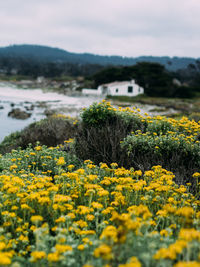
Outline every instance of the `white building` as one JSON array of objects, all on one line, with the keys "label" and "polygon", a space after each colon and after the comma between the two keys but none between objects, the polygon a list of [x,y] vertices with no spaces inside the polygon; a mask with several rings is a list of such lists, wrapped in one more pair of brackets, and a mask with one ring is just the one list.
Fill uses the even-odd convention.
[{"label": "white building", "polygon": [[136,96],[144,93],[144,89],[137,84],[136,85],[135,80],[130,80],[132,81],[128,81],[114,82],[110,83],[101,85],[96,89],[83,89],[82,92],[83,94],[102,95],[121,96]]},{"label": "white building", "polygon": [[36,79],[37,83],[41,83],[45,82],[45,78],[42,76],[37,77],[37,81]]}]

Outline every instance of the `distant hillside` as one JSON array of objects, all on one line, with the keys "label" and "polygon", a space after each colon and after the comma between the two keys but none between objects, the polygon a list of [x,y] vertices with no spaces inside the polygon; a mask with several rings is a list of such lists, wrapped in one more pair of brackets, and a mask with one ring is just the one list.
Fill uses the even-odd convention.
[{"label": "distant hillside", "polygon": [[174,58],[167,57],[163,57],[143,56],[135,58],[124,57],[118,56],[103,56],[85,53],[80,54],[76,53],[72,53],[58,48],[54,48],[46,46],[32,45],[15,45],[11,46],[0,48],[0,59],[9,57],[10,58],[18,58],[29,59],[40,62],[68,63],[73,64],[96,64],[105,66],[106,65],[118,65],[127,66],[134,65],[138,62],[154,62],[159,63],[165,66],[168,70],[173,71],[186,68],[190,64],[195,64],[196,59],[192,58],[172,57]]}]

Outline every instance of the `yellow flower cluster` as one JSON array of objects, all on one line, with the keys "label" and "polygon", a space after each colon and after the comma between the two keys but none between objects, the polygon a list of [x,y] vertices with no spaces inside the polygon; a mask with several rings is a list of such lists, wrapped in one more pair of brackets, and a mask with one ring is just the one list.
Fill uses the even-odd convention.
[{"label": "yellow flower cluster", "polygon": [[[77,266],[89,265],[94,266],[99,262],[116,266],[141,266],[146,261],[155,265],[159,262],[167,260],[172,265],[183,266],[176,262],[180,259],[187,261],[199,263],[200,245],[200,201],[190,194],[184,186],[179,186],[174,183],[174,175],[160,166],[155,166],[150,170],[143,173],[139,170],[120,168],[114,163],[109,166],[102,163],[99,168],[90,161],[85,161],[84,166],[78,169],[74,166],[69,166],[67,171],[53,177],[42,175],[37,176],[32,173],[4,174],[0,175],[0,195],[1,201],[0,208],[1,212],[0,241],[0,265],[8,265],[20,259],[26,267],[26,260],[30,264],[41,263],[39,264],[57,263],[66,266],[69,259],[78,262]],[[149,257],[143,258],[144,248]],[[56,160],[63,164],[63,157]]]}]

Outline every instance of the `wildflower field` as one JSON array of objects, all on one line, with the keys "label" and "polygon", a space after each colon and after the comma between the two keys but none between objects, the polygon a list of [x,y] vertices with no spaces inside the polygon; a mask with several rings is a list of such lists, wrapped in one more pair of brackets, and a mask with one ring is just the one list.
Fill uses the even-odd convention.
[{"label": "wildflower field", "polygon": [[[104,124],[107,119],[113,126],[119,115],[128,125],[129,132],[118,144],[121,150],[129,162],[130,168],[125,168],[121,162],[98,162],[98,158],[84,160],[78,153],[81,145],[76,138],[67,140],[62,145],[55,147],[49,147],[41,145],[30,146],[25,149],[17,149],[0,157],[0,266],[72,266],[76,267],[104,266],[135,267],[140,266],[155,267],[159,266],[164,267],[195,267],[200,266],[200,166],[200,123],[183,118],[178,121],[164,117],[157,117],[141,116],[138,111],[120,108],[117,110],[108,104],[104,102],[92,106],[82,112],[82,122],[87,129],[96,128],[99,132],[108,125]],[[146,170],[146,165],[141,165],[141,169],[137,168],[139,153],[141,158],[148,159],[149,155],[160,162],[162,158],[166,161],[177,156],[176,163],[186,165],[189,171],[186,178],[184,173],[178,172],[178,180],[172,171],[157,164]],[[169,161],[167,166],[171,167],[176,168]]]}]

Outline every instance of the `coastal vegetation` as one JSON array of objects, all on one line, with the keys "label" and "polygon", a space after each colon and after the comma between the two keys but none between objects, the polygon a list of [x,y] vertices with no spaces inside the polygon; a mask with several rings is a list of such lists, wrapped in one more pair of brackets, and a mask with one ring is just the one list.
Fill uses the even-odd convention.
[{"label": "coastal vegetation", "polygon": [[[75,140],[73,147],[73,153],[82,161],[89,159],[96,164],[103,162],[107,164],[117,162],[120,167],[131,168],[129,167],[139,168],[144,171],[159,163],[163,167],[175,173],[177,182],[186,184],[186,179],[190,180],[192,173],[198,170],[200,163],[199,151],[200,131],[199,121],[185,117],[177,119],[163,116],[156,116],[152,117],[147,114],[141,115],[139,109],[124,107],[114,108],[110,103],[103,100],[101,103],[95,103],[88,108],[83,110],[80,115],[80,119],[69,117],[61,114],[51,116],[38,122],[34,122],[20,132],[13,133],[5,138],[0,145],[0,152],[4,154],[18,148],[25,149],[31,145],[35,146],[39,140],[41,145],[52,146],[56,146],[71,138]],[[67,152],[70,148],[64,148]]]},{"label": "coastal vegetation", "polygon": [[[81,118],[77,120],[58,115],[34,124],[24,131],[17,133],[15,139],[23,135],[21,141],[27,139],[23,148],[18,147],[18,140],[15,148],[0,157],[0,266],[82,266],[86,267],[97,266],[111,266],[128,267],[132,266],[165,267],[200,266],[200,260],[200,133],[200,122],[196,122],[185,117],[177,119],[158,116],[153,118],[147,114],[142,116],[139,110],[127,108],[114,108],[108,101],[94,104],[82,111]],[[53,145],[44,146],[44,142],[49,142],[56,133],[52,131],[48,137],[48,127],[53,129],[56,125],[61,133]],[[7,137],[7,147],[11,141],[12,137]],[[40,143],[35,142],[41,135]],[[66,125],[62,131],[61,127],[62,123]],[[46,132],[41,131],[45,124]],[[29,135],[31,144],[27,144]]]}]

